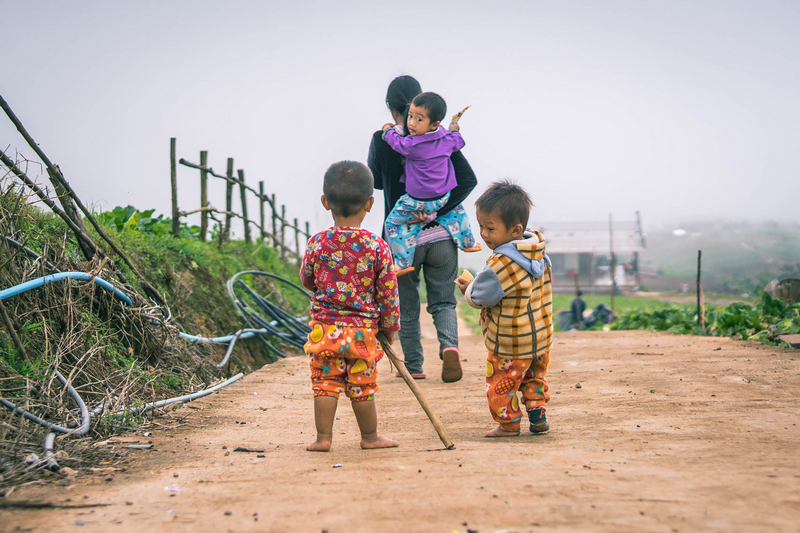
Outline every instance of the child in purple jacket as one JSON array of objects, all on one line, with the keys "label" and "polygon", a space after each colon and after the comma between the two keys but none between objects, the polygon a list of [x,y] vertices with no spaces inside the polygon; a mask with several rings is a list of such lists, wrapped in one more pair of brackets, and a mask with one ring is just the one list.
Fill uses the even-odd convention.
[{"label": "child in purple jacket", "polygon": [[[413,270],[413,261],[417,238],[423,226],[436,218],[436,212],[448,201],[451,191],[456,185],[455,174],[450,155],[464,147],[465,143],[459,131],[458,121],[461,113],[454,116],[450,124],[449,131],[439,126],[446,113],[446,102],[437,93],[425,92],[416,96],[410,105],[406,125],[410,135],[404,137],[390,124],[383,125],[384,139],[392,149],[405,157],[405,182],[406,194],[402,195],[386,219],[385,233],[395,261],[398,276]],[[467,251],[479,250],[471,230],[468,217],[464,214],[446,227],[458,246]],[[419,215],[420,211],[426,215],[424,220]]]}]

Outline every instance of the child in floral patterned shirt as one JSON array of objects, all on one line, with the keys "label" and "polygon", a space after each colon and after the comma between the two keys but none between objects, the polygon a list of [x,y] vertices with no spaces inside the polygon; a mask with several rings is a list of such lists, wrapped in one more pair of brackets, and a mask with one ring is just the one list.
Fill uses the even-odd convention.
[{"label": "child in floral patterned shirt", "polygon": [[392,342],[399,327],[399,305],[396,276],[390,250],[384,240],[359,226],[373,205],[373,178],[369,169],[359,162],[342,161],[331,166],[325,173],[321,200],[324,207],[332,213],[334,226],[313,236],[309,241],[304,256],[300,276],[303,285],[314,292],[311,304],[311,332],[305,345],[305,352],[311,356],[311,372],[317,439],[306,448],[310,451],[328,451],[331,446],[333,425],[340,392],[344,392],[350,399],[361,433],[361,447],[365,449],[395,447],[398,443],[377,433],[377,414],[373,396],[378,391],[376,362],[384,355],[375,334],[382,330]]}]

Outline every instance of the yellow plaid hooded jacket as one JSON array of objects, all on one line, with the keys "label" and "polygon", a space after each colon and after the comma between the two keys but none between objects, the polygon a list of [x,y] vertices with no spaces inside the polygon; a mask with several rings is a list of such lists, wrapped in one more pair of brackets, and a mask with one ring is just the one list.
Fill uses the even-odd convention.
[{"label": "yellow plaid hooded jacket", "polygon": [[477,274],[465,293],[468,303],[474,307],[482,309],[480,320],[487,349],[497,356],[515,359],[528,359],[540,356],[549,350],[553,334],[551,269],[544,253],[546,240],[539,231],[526,231],[522,239],[499,246],[487,260],[487,266]]}]

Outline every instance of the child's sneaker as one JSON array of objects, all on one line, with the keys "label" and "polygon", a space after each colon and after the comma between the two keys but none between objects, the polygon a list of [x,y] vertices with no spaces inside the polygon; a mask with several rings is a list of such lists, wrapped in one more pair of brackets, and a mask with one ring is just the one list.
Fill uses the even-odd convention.
[{"label": "child's sneaker", "polygon": [[547,422],[544,408],[537,408],[528,412],[530,423],[530,432],[535,434],[545,432],[549,430],[549,426]]}]

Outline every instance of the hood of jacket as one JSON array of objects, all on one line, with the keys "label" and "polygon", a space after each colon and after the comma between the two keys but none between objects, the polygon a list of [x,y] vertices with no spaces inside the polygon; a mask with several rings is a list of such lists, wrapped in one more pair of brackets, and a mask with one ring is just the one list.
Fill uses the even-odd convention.
[{"label": "hood of jacket", "polygon": [[503,244],[494,249],[493,253],[505,255],[511,259],[530,274],[537,278],[541,277],[543,253],[544,247],[544,237],[539,231],[525,230],[522,235],[522,239]]}]

